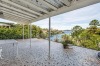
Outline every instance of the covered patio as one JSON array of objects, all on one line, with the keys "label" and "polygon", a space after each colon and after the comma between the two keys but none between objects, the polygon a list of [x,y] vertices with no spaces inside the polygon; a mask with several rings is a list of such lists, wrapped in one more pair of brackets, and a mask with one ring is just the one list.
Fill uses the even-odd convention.
[{"label": "covered patio", "polygon": [[[96,58],[97,51],[82,48],[79,51],[80,47],[78,47],[72,46],[73,49],[66,50],[66,51],[62,49],[62,48],[61,44],[53,42],[50,41],[50,37],[51,27],[52,18],[50,17],[54,16],[67,12],[74,10],[91,5],[95,4],[100,2],[100,0],[0,0],[0,18],[1,18],[17,22],[19,24],[23,24],[23,40],[18,40],[18,43],[14,49],[12,46],[12,49],[16,52],[9,56],[15,55],[12,58],[13,61],[5,60],[0,60],[0,64],[3,65],[2,63],[4,63],[5,66],[7,66],[6,62],[7,64],[10,66],[9,64],[13,64],[16,66],[33,66],[48,66],[48,63],[51,66],[84,66],[99,66],[99,62]],[[46,18],[49,18],[48,24],[49,30],[49,38],[48,40],[44,40],[32,39],[32,30],[31,23],[44,19]],[[29,27],[28,35],[30,36],[28,40],[24,39],[24,25],[27,24],[29,25],[28,29]],[[24,50],[27,49],[24,55]],[[84,54],[87,54],[85,57]],[[15,46],[14,44],[11,45]],[[19,65],[15,65],[18,64],[19,62]],[[82,51],[83,53],[83,54],[81,53]],[[5,57],[7,57],[6,54]],[[18,50],[19,48],[19,53]],[[89,57],[88,55],[89,52]],[[4,47],[6,47],[5,45]],[[17,51],[15,51],[16,49]],[[29,62],[28,60],[29,58]],[[26,45],[23,45],[24,44]],[[85,51],[86,50],[88,51]],[[26,54],[28,55],[25,55]],[[8,58],[9,60],[9,57]],[[81,59],[83,60],[80,60]],[[28,61],[25,61],[26,60]],[[80,62],[81,61],[83,62]],[[84,65],[85,64],[87,65]]]},{"label": "covered patio", "polygon": [[98,52],[94,50],[84,48],[75,46],[69,46],[70,49],[63,49],[63,48],[62,44],[54,42],[51,42],[51,46],[50,44],[51,47],[50,52],[51,50],[50,56],[50,60],[48,57],[48,52],[49,54],[48,48],[49,44],[48,46],[48,40],[40,39],[33,38],[31,42],[32,42],[31,48],[30,49],[29,39],[25,39],[24,43],[23,40],[17,40],[18,42],[17,44],[15,40],[6,40],[7,43],[5,44],[2,43],[6,42],[4,41],[3,40],[1,45],[0,43],[0,47],[2,47],[2,59],[0,59],[0,66],[100,66],[100,62],[97,58],[97,54]]}]

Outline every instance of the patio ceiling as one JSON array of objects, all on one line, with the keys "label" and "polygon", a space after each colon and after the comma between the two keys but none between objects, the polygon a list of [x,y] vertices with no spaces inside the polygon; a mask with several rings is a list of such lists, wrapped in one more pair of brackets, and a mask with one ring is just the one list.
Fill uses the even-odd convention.
[{"label": "patio ceiling", "polygon": [[34,22],[40,20],[53,16],[61,14],[67,12],[77,9],[87,6],[98,3],[100,2],[100,0],[0,0],[0,18],[1,18],[17,22],[18,23],[22,23],[26,24]]}]

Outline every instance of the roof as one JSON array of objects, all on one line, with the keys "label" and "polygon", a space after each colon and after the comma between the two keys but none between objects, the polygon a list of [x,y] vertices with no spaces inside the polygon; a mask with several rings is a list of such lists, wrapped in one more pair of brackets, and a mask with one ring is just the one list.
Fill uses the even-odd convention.
[{"label": "roof", "polygon": [[87,6],[98,3],[100,2],[100,0],[0,0],[0,16],[1,18],[13,21],[20,23],[22,23],[26,24],[34,22],[40,20],[53,16],[61,14],[67,12],[77,9]]},{"label": "roof", "polygon": [[14,24],[15,23],[10,23],[4,22],[0,22],[0,26],[10,26]]},{"label": "roof", "polygon": [[11,25],[4,24],[0,24],[0,26],[9,26]]}]

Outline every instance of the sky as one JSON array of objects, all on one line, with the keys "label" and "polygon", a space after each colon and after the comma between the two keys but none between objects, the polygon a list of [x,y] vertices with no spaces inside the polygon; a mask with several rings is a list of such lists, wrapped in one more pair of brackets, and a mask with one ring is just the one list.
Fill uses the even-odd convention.
[{"label": "sky", "polygon": [[9,20],[7,20],[0,18],[0,22],[12,23],[17,23]]},{"label": "sky", "polygon": [[[78,25],[83,27],[84,28],[88,27],[91,20],[96,19],[100,21],[100,3],[99,3],[97,4],[96,4],[86,7],[79,9],[69,12],[59,15],[55,16],[51,18],[51,26],[53,29],[66,30],[71,30],[74,26]],[[32,24],[40,26],[42,28],[48,28],[48,17],[47,19],[41,20],[34,23]]]},{"label": "sky", "polygon": [[[51,18],[51,26],[53,29],[64,30],[71,30],[74,26],[78,25],[83,27],[84,28],[88,27],[91,20],[96,19],[100,21],[100,3],[96,4],[86,7],[72,11],[62,14],[55,16]],[[45,19],[32,23],[33,24],[41,27],[42,28],[48,28],[48,19],[49,18]],[[5,19],[0,19],[1,22],[11,22],[13,21],[3,20]]]}]

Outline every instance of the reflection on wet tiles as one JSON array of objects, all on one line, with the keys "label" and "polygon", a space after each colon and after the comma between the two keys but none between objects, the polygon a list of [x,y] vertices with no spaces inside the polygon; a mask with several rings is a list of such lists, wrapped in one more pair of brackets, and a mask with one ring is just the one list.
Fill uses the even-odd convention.
[{"label": "reflection on wet tiles", "polygon": [[48,54],[49,53],[48,50],[49,50],[48,48],[49,44],[48,46],[48,42],[47,40],[39,39],[32,39],[32,44],[30,49],[30,47],[29,40],[22,41],[24,40],[18,40],[18,44],[0,44],[0,47],[2,47],[1,51],[1,55],[3,56],[0,56],[4,58],[2,59],[0,59],[0,66],[100,66],[100,63],[98,59],[97,61],[96,54],[97,56],[97,51],[92,50],[84,48],[74,46],[70,46],[70,49],[66,49],[64,50],[62,45],[59,43],[51,42],[51,51],[50,55],[51,57],[49,61]]}]

